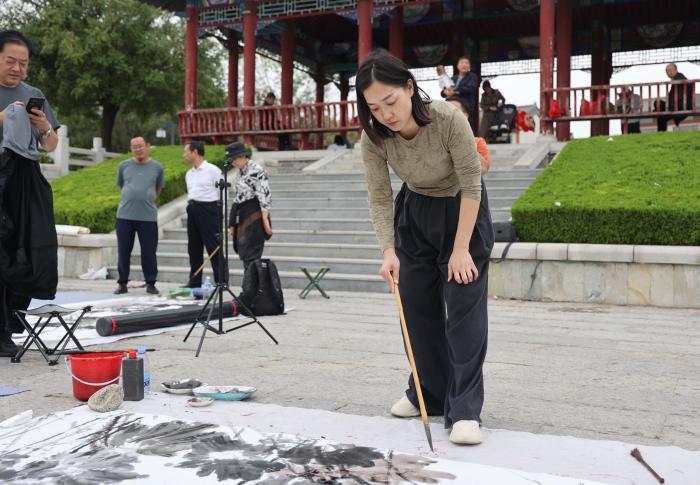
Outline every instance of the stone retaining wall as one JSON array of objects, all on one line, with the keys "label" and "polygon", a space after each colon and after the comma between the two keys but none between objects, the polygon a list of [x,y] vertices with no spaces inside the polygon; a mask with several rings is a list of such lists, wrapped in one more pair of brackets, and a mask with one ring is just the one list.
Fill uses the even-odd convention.
[{"label": "stone retaining wall", "polygon": [[512,243],[505,259],[500,258],[507,243],[496,243],[492,255],[489,278],[489,294],[496,297],[543,301],[559,301],[700,308],[700,247],[569,244],[541,243]]}]

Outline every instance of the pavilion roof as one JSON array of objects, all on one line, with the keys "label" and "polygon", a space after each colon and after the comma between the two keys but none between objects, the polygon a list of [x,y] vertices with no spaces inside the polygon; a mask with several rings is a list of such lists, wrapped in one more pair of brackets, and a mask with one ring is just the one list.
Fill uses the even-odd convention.
[{"label": "pavilion roof", "polygon": [[[497,62],[536,59],[539,55],[539,0],[458,0],[444,1],[374,0],[373,43],[378,46],[388,47],[389,22],[398,4],[404,8],[404,60],[412,67],[423,67],[453,63],[459,55],[464,54],[479,62]],[[596,21],[606,24],[612,52],[619,52],[700,45],[700,0],[573,0],[573,56],[591,53],[591,27]],[[291,20],[297,33],[295,60],[313,69],[318,62],[323,62],[326,73],[355,71],[357,64],[357,25],[355,0],[268,0],[257,2],[259,18],[257,36],[259,45],[275,53],[279,53],[282,31]],[[200,9],[200,35],[206,36],[219,29],[242,31],[241,16],[246,10],[245,3],[235,0],[195,0]],[[173,11],[184,11],[184,0],[148,0],[152,4]]]}]

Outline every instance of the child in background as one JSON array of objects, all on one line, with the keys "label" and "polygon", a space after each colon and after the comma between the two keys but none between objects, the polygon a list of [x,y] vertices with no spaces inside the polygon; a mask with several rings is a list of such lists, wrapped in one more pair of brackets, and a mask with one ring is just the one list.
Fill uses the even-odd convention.
[{"label": "child in background", "polygon": [[436,69],[437,70],[439,86],[441,91],[447,88],[454,88],[455,85],[453,81],[446,73],[445,69],[443,65],[438,65]]}]

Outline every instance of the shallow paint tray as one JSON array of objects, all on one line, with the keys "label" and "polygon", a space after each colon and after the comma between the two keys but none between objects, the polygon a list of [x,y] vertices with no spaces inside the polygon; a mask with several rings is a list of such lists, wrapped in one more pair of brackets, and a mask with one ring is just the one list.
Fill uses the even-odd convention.
[{"label": "shallow paint tray", "polygon": [[161,387],[164,392],[173,394],[177,394],[192,395],[195,388],[201,387],[207,385],[196,379],[191,379],[171,381],[166,381],[161,383]]},{"label": "shallow paint tray", "polygon": [[214,399],[221,400],[235,401],[247,399],[249,397],[256,391],[257,388],[245,386],[202,386],[193,390],[193,394],[198,397],[210,397]]}]

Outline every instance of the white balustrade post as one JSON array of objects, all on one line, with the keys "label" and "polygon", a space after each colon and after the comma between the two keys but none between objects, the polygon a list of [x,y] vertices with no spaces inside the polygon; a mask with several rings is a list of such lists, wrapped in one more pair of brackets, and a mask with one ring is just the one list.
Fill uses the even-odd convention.
[{"label": "white balustrade post", "polygon": [[103,147],[102,141],[101,137],[93,137],[93,145],[92,149],[93,153],[93,163],[99,163],[105,160],[106,156],[105,154],[106,150]]},{"label": "white balustrade post", "polygon": [[69,171],[69,148],[68,127],[65,125],[61,125],[57,132],[58,138],[58,142],[55,150],[50,154],[54,161],[54,163],[58,169],[58,176],[68,175]]}]

